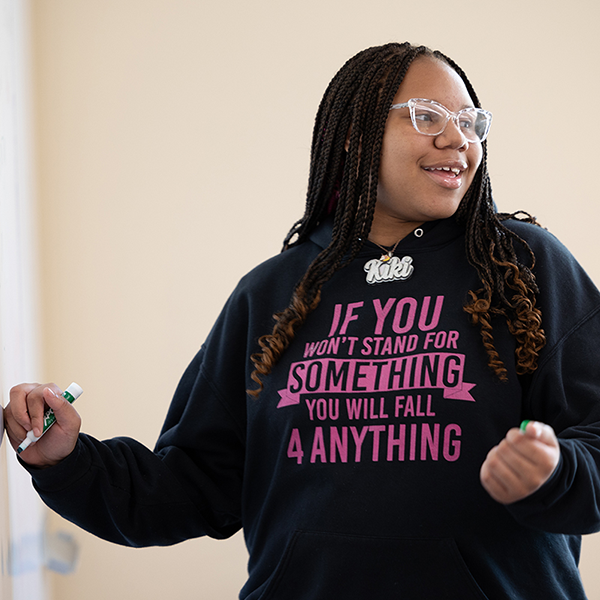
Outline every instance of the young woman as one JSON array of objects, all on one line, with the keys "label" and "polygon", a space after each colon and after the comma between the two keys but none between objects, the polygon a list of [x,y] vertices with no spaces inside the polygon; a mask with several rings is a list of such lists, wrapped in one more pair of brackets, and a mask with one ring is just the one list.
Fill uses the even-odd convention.
[{"label": "young woman", "polygon": [[45,404],[55,409],[57,425],[20,455],[44,501],[62,515],[104,539],[127,545],[165,545],[202,535],[227,538],[243,526],[250,555],[249,578],[239,597],[249,599],[480,598],[585,598],[577,568],[581,534],[599,530],[600,382],[592,340],[600,335],[600,295],[582,269],[556,239],[531,221],[495,212],[486,165],[486,139],[491,121],[462,70],[443,54],[407,44],[390,44],[362,51],[344,65],[325,92],[315,123],[306,211],[287,236],[283,252],[244,276],[179,385],[154,452],[126,437],[101,442],[79,432],[79,418],[54,385],[23,384],[14,388],[5,415],[10,441],[16,448],[31,428],[38,434]]}]

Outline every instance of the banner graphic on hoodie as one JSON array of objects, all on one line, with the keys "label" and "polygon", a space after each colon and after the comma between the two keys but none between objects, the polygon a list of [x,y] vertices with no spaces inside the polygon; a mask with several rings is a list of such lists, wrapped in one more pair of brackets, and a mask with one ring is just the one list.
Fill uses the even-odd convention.
[{"label": "banner graphic on hoodie", "polygon": [[[301,465],[306,461],[324,463],[393,460],[435,460],[456,461],[460,457],[461,429],[457,423],[436,423],[432,400],[434,393],[446,400],[476,402],[470,392],[476,384],[464,381],[466,355],[459,352],[459,331],[437,330],[445,298],[425,296],[421,301],[410,297],[388,298],[384,305],[380,299],[373,300],[370,318],[376,317],[372,336],[360,337],[351,335],[362,315],[368,310],[362,302],[335,305],[328,338],[305,344],[303,359],[290,364],[286,388],[279,390],[280,400],[276,408],[303,406],[314,426],[309,432],[292,427],[286,455]],[[323,421],[336,422],[328,427],[318,423]],[[349,424],[342,426],[340,418]]]}]

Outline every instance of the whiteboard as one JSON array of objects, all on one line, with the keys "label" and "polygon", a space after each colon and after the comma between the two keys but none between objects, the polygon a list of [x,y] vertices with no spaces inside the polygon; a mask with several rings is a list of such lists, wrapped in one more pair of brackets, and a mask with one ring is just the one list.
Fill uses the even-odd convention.
[{"label": "whiteboard", "polygon": [[[30,134],[29,80],[30,70],[27,51],[29,26],[26,0],[0,0],[0,370],[0,385],[3,406],[7,405],[9,388],[17,383],[39,377],[37,354],[36,296],[34,292],[35,270],[35,256],[32,190],[32,168]],[[0,591],[2,600],[43,600],[48,597],[43,564],[44,510],[31,485],[29,475],[17,462],[14,453],[4,439],[0,451]]]}]

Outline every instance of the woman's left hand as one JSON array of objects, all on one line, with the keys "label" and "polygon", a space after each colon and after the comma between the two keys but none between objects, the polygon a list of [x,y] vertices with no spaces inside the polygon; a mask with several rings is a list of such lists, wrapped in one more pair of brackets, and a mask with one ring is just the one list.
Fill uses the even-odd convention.
[{"label": "woman's left hand", "polygon": [[558,464],[560,456],[560,447],[553,429],[548,425],[530,420],[524,432],[517,428],[511,429],[500,443],[490,450],[480,470],[480,479],[483,486],[493,499],[503,504],[509,504],[527,497],[541,487],[550,477]]}]

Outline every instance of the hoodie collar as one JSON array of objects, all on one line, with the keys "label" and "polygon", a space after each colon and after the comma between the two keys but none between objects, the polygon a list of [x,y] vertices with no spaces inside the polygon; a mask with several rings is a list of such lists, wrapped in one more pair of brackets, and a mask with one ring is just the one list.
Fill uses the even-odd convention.
[{"label": "hoodie collar", "polygon": [[[416,252],[432,250],[452,242],[465,233],[465,227],[456,221],[455,216],[446,219],[427,222],[401,240],[396,249],[396,253],[409,251]],[[324,250],[331,242],[333,229],[333,218],[326,218],[310,235],[310,240]],[[359,256],[381,252],[380,248],[375,244],[367,240],[359,253]],[[414,234],[419,228],[424,233],[420,236]]]}]

